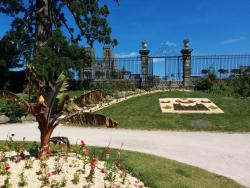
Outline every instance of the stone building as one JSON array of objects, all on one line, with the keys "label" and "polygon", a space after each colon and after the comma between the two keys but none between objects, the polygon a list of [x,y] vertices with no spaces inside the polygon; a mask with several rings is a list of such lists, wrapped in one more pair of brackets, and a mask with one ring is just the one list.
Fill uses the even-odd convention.
[{"label": "stone building", "polygon": [[112,46],[104,46],[103,49],[102,58],[96,58],[94,48],[89,47],[85,49],[88,56],[88,60],[87,61],[86,66],[84,69],[84,79],[114,79],[119,77],[119,72],[116,63],[116,61],[113,54],[113,50]]}]

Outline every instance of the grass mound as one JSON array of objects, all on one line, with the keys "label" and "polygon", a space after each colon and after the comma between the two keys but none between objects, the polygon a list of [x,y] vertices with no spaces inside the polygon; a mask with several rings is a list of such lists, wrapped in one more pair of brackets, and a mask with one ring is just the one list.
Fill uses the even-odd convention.
[{"label": "grass mound", "polygon": [[[151,129],[174,130],[193,130],[216,131],[225,131],[250,132],[250,102],[249,100],[232,97],[225,97],[218,95],[212,95],[207,93],[199,92],[166,91],[166,92],[155,93],[133,98],[111,106],[101,110],[97,113],[105,114],[115,119],[119,124],[119,128],[140,129]],[[161,113],[159,102],[159,98],[172,98],[170,97],[177,98],[207,98],[214,102],[216,105],[224,111],[224,114],[173,114]],[[204,127],[198,127],[193,125],[192,121],[208,121],[210,126]]]}]

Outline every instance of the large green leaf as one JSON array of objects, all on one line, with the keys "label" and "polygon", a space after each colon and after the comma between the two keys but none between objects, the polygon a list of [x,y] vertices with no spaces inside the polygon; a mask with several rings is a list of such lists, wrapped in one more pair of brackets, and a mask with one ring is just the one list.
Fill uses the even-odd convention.
[{"label": "large green leaf", "polygon": [[28,103],[15,94],[9,91],[5,90],[0,90],[0,97],[10,102],[16,103],[17,104],[21,107],[27,109],[28,109],[29,105]]},{"label": "large green leaf", "polygon": [[58,78],[54,86],[51,83],[49,90],[47,90],[45,98],[46,98],[46,103],[49,108],[48,117],[52,114],[58,114],[62,112],[65,102],[69,99],[68,94],[68,81],[69,77],[66,72],[62,72]]},{"label": "large green leaf", "polygon": [[109,128],[114,128],[118,126],[118,123],[111,118],[109,117],[104,116],[104,115],[87,112],[79,112],[74,114],[66,116],[60,120],[61,123],[70,125],[83,126],[89,125],[96,126],[105,126]]}]

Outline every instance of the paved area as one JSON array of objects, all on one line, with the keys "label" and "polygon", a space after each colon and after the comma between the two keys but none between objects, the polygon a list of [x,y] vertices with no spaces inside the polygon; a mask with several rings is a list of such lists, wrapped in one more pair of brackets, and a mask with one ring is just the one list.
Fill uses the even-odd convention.
[{"label": "paved area", "polygon": [[[123,149],[148,153],[172,159],[199,167],[207,170],[230,178],[246,186],[250,187],[250,133],[235,133],[237,134],[223,133],[195,132],[161,131],[150,131],[134,130],[116,129],[94,128],[83,128],[58,126],[54,132],[54,136],[67,136],[73,144],[83,139],[88,145],[105,146],[111,141],[111,147],[118,148],[123,144]],[[36,123],[26,123],[28,124],[0,125],[0,140],[5,139],[8,134],[15,133],[15,140],[21,140],[25,136],[26,140],[39,141],[39,131]]]}]

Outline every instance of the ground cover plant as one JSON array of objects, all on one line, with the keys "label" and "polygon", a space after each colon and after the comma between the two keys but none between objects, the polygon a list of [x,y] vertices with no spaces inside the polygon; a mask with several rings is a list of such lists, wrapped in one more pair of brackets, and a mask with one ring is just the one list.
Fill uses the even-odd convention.
[{"label": "ground cover plant", "polygon": [[[99,113],[108,114],[117,120],[120,128],[139,129],[151,129],[174,130],[194,130],[217,131],[229,131],[250,132],[250,100],[233,97],[229,97],[202,92],[193,92],[171,91],[166,91],[164,92],[154,93],[130,99],[103,109],[97,112]],[[172,98],[194,98],[196,97],[201,98],[205,97],[212,101],[220,108],[224,111],[224,114],[167,114],[163,114],[160,109],[159,102],[159,98]],[[209,126],[196,126],[191,123],[198,120],[200,120],[208,122]]]},{"label": "ground cover plant", "polygon": [[[131,184],[127,187],[140,187],[141,181],[145,182],[145,186],[153,188],[168,187],[173,188],[180,187],[201,188],[199,187],[229,188],[237,188],[242,186],[229,179],[192,166],[152,155],[128,151],[113,149],[108,146],[103,148],[87,146],[82,140],[80,144],[72,146],[70,152],[76,157],[76,153],[81,156],[80,160],[74,160],[66,156],[61,147],[52,145],[50,152],[51,159],[41,160],[39,164],[37,164],[40,179],[39,181],[50,187],[68,187],[66,186],[76,187],[84,181],[90,181],[98,175],[105,177],[107,184],[112,183],[114,177],[119,176],[121,181],[128,181],[128,172],[137,179],[132,179]],[[5,154],[9,151],[14,151],[18,154],[12,159],[16,162],[11,164],[11,160],[1,160],[1,164],[2,166],[0,176],[4,178],[6,184],[12,184],[11,178],[15,174],[13,167],[25,162],[23,169],[19,169],[20,173],[17,181],[20,187],[31,184],[28,181],[27,172],[33,170],[35,172],[33,163],[39,163],[31,157],[21,154],[28,152],[32,154],[38,151],[39,143],[33,142],[23,142],[7,141],[0,141],[0,150],[1,154]],[[60,180],[56,179],[59,174],[63,174],[64,168],[61,166],[66,164],[70,165],[70,168],[74,169],[70,177],[61,177]],[[105,168],[101,168],[97,165],[95,165],[97,161],[106,164]],[[48,168],[44,165],[50,162],[54,164]],[[95,173],[91,172],[91,165]],[[72,162],[67,164],[67,160]]]}]

